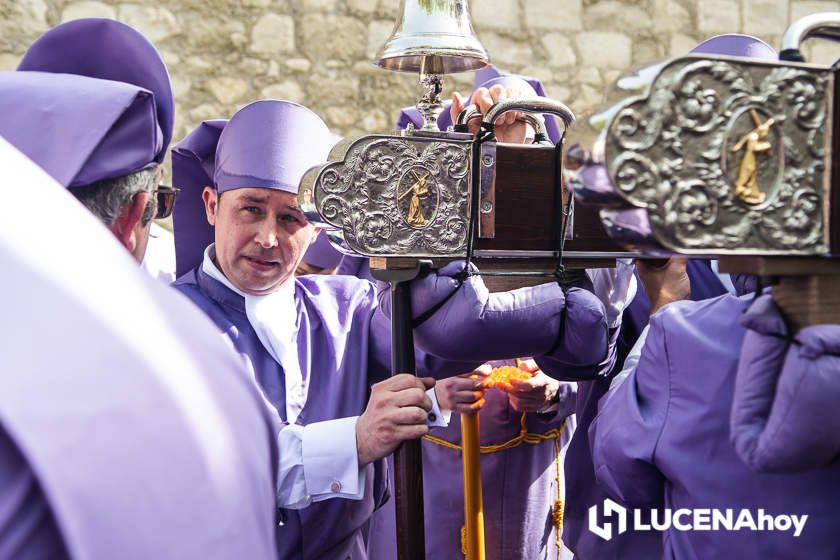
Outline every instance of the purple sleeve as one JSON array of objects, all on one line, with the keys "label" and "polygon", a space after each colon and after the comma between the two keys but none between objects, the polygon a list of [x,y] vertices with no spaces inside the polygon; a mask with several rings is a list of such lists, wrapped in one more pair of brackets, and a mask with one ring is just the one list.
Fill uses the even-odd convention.
[{"label": "purple sleeve", "polygon": [[[620,333],[620,327],[606,330],[606,349],[600,362],[594,362],[587,364],[579,364],[569,363],[566,359],[565,349],[575,345],[579,348],[595,350],[600,342],[593,343],[588,340],[583,340],[576,332],[571,332],[564,342],[552,353],[534,358],[537,364],[546,374],[559,380],[570,381],[586,381],[606,378],[616,370],[615,366],[617,358],[617,345]],[[569,334],[568,330],[563,334]]]},{"label": "purple sleeve", "polygon": [[670,367],[664,327],[665,312],[654,316],[650,323],[650,331],[635,370],[616,388],[607,393],[599,402],[600,411],[588,430],[596,478],[600,486],[614,498],[630,506],[657,507],[663,503],[664,477],[655,465],[655,453],[666,420],[670,390]]},{"label": "purple sleeve", "polygon": [[[567,294],[555,283],[490,294],[480,278],[473,276],[460,284],[450,276],[461,270],[463,263],[454,262],[433,275],[412,282],[412,304],[415,317],[444,302],[425,322],[415,328],[415,344],[432,355],[451,360],[468,362],[510,358],[514,356],[539,356],[550,355],[572,366],[581,366],[602,362],[607,352],[607,328],[603,305],[594,295],[584,289],[572,288]],[[389,314],[388,298],[379,297],[384,313]]]},{"label": "purple sleeve", "polygon": [[42,491],[31,470],[15,445],[4,431],[0,427],[0,558],[14,558],[23,560],[45,558],[60,560],[68,557],[64,549],[63,541]]},{"label": "purple sleeve", "polygon": [[791,472],[823,467],[834,461],[840,453],[840,415],[837,410],[840,399],[840,325],[816,325],[801,329],[792,340],[788,338],[785,322],[770,295],[758,299],[742,318],[742,325],[748,329],[742,346],[731,415],[731,439],[739,456],[751,469],[762,472]]}]

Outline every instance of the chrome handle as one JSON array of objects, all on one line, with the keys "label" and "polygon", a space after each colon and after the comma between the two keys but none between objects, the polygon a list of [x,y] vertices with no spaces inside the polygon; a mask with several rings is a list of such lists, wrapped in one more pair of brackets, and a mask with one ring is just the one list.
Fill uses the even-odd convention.
[{"label": "chrome handle", "polygon": [[782,39],[782,50],[779,57],[783,60],[803,61],[800,51],[801,44],[808,38],[819,38],[840,41],[840,12],[822,12],[806,16],[794,22],[786,31]]},{"label": "chrome handle", "polygon": [[568,128],[575,120],[574,113],[564,104],[560,102],[549,98],[541,97],[535,98],[511,98],[500,101],[493,105],[487,112],[483,120],[483,125],[492,127],[501,114],[510,111],[521,111],[525,113],[540,114],[549,114],[557,117],[563,121],[564,129]]}]

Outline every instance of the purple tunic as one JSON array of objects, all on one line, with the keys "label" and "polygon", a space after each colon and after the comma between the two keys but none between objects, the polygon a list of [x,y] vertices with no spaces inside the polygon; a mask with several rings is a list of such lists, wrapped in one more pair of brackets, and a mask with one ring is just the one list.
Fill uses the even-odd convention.
[{"label": "purple tunic", "polygon": [[[557,411],[549,414],[528,413],[525,417],[525,426],[529,434],[545,434],[547,439],[535,444],[523,443],[515,447],[481,454],[486,558],[490,560],[525,559],[558,559],[557,533],[552,516],[552,508],[565,491],[562,476],[564,448],[574,430],[574,384],[564,384],[561,388],[561,399]],[[423,442],[423,464],[426,553],[429,558],[462,558],[461,528],[464,524],[463,485],[461,452],[425,438]],[[486,404],[480,414],[481,446],[495,445],[513,440],[520,434],[522,414],[510,408],[506,392],[492,388],[485,394]],[[396,550],[393,500],[389,500],[385,507],[376,513],[371,531],[370,559],[396,558]],[[456,412],[447,428],[433,428],[429,435],[456,445],[461,445],[460,417]]]},{"label": "purple tunic", "polygon": [[[564,543],[582,560],[621,560],[627,558],[657,558],[661,556],[661,538],[654,533],[630,531],[615,536],[609,541],[604,541],[587,529],[587,513],[590,506],[603,503],[607,495],[596,483],[587,432],[598,411],[598,401],[608,390],[613,375],[619,372],[627,354],[648,321],[650,313],[650,303],[643,289],[639,289],[633,301],[624,312],[622,325],[618,335],[616,366],[611,370],[600,370],[609,373],[598,378],[578,379],[578,389],[576,409],[577,429],[566,454],[565,468],[566,486],[566,503],[563,536]],[[700,300],[724,294],[726,290],[709,266],[708,261],[694,259],[689,261],[687,269],[691,284],[692,299]],[[544,359],[539,360],[546,372],[560,378],[568,377],[569,372]]]},{"label": "purple tunic", "polygon": [[736,512],[748,507],[756,516],[759,508],[771,515],[789,514],[810,516],[800,537],[793,537],[793,531],[682,531],[668,528],[663,535],[664,558],[834,558],[840,556],[840,542],[835,536],[840,517],[835,504],[840,493],[840,468],[824,468],[791,475],[759,474],[750,471],[739,458],[730,440],[729,420],[740,353],[745,330],[738,322],[750,301],[727,295],[702,302],[679,302],[666,306],[651,319],[650,330],[636,370],[601,402],[601,411],[589,429],[597,480],[611,496],[632,507],[655,508],[733,508]]},{"label": "purple tunic", "polygon": [[5,431],[0,428],[0,500],[0,542],[0,558],[13,558],[23,560],[49,558],[55,560],[62,560],[68,557],[59,531],[36,477],[16,446]]},{"label": "purple tunic", "polygon": [[[549,360],[556,377],[561,372],[564,377],[590,379],[614,359],[614,349],[607,353],[607,330],[602,305],[590,291],[574,288],[564,294],[555,283],[491,295],[472,279],[472,290],[462,290],[451,298],[450,303],[462,311],[460,319],[448,317],[445,308],[439,312],[449,324],[424,325],[415,330],[415,340],[446,356],[509,355],[543,352],[540,360]],[[486,550],[489,558],[557,558],[556,530],[549,514],[557,496],[556,468],[558,459],[552,442],[544,442],[536,446],[526,445],[482,457],[485,503]],[[460,528],[463,523],[463,495],[460,453],[424,440],[424,484],[427,519],[427,550],[430,557],[450,558],[460,553]],[[494,390],[487,395],[487,403],[482,416],[482,441],[488,443],[507,441],[519,432],[519,415],[511,409],[504,394]],[[370,558],[392,558],[396,554],[393,503],[389,501],[386,508],[376,514],[371,531]],[[542,433],[562,425],[575,403],[568,394],[556,416],[527,415],[528,432]],[[460,424],[458,418],[439,436],[460,444]],[[413,289],[413,302],[429,300],[427,283]],[[564,446],[573,430],[573,425],[567,425],[559,441]],[[441,270],[441,274],[458,270],[461,264],[454,263]],[[508,322],[497,320],[501,314],[509,315]],[[438,283],[455,282],[440,277]]]},{"label": "purple tunic", "polygon": [[[599,359],[605,354],[605,320],[600,302],[586,290],[572,289],[566,296],[555,284],[497,294],[488,294],[478,279],[468,280],[449,301],[417,331],[417,341],[424,339],[428,346],[416,348],[417,373],[441,378],[469,371],[486,360],[508,355],[551,352],[558,361],[576,363],[592,355]],[[306,276],[295,279],[299,363],[311,389],[296,424],[302,424],[360,415],[367,404],[370,385],[390,374],[390,321],[380,309],[373,283],[345,276]],[[286,524],[281,530],[281,557],[328,558],[365,558],[363,537],[371,514],[385,499],[386,481],[382,462],[369,466],[368,487],[361,501],[335,499],[316,502],[304,509],[286,511]],[[233,341],[237,351],[246,358],[267,399],[274,405],[281,419],[286,419],[283,370],[264,348],[246,317],[243,298],[196,268],[179,279],[174,285],[210,316],[220,330]],[[412,284],[412,301],[417,315],[455,289],[455,281],[445,276],[432,276]],[[581,327],[573,332],[560,332],[564,319]],[[529,331],[521,327],[527,323],[544,325],[539,331]],[[450,337],[456,337],[462,344],[453,349]]]},{"label": "purple tunic", "polygon": [[[381,313],[376,313],[377,302],[373,283],[353,278],[333,276],[306,276],[295,279],[295,290],[298,360],[310,387],[305,404],[296,421],[299,425],[361,415],[368,401],[370,385],[390,375],[390,323]],[[373,511],[387,498],[387,481],[384,461],[378,461],[368,466],[363,500],[334,499],[316,502],[301,510],[284,510],[284,524],[280,529],[280,557],[322,559],[366,558],[363,538]],[[206,313],[247,361],[265,396],[284,421],[286,416],[284,375],[282,367],[265,349],[248,321],[243,298],[197,268],[178,279],[174,285]],[[477,363],[446,362],[417,351],[417,372],[445,376],[472,369]]]},{"label": "purple tunic", "polygon": [[[46,522],[32,476],[37,480],[70,557],[95,559],[272,558],[276,555],[274,472],[277,456],[270,416],[230,347],[211,343],[218,338],[212,324],[177,293],[146,276],[107,230],[68,193],[34,165],[9,173],[24,158],[0,139],[0,185],[23,184],[26,189],[6,189],[0,211],[0,267],[3,272],[0,300],[5,322],[0,342],[0,430],[8,435],[32,474],[27,475],[6,444],[1,462],[8,475],[0,477],[0,520],[32,521],[33,546],[54,548],[54,534],[35,526]],[[0,551],[16,538],[27,539],[19,526],[0,533]],[[38,220],[19,210],[27,205],[38,209]],[[24,498],[14,488],[29,493]]]}]

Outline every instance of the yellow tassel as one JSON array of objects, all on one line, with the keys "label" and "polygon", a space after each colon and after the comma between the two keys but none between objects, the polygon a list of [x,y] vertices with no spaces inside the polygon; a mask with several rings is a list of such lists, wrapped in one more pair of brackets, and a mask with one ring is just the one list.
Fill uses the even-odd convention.
[{"label": "yellow tassel", "polygon": [[554,440],[556,475],[555,479],[557,486],[557,498],[552,507],[552,520],[555,526],[555,544],[557,549],[558,557],[560,559],[563,547],[562,538],[562,530],[564,514],[562,495],[561,481],[560,442],[559,434]]},{"label": "yellow tassel", "polygon": [[563,504],[562,500],[557,499],[554,503],[552,510],[552,520],[558,532],[562,531],[564,514],[563,508]]}]

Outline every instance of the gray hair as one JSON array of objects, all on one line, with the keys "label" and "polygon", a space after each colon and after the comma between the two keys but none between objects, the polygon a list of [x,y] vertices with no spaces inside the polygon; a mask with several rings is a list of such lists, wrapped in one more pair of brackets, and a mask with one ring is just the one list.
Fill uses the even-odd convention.
[{"label": "gray hair", "polygon": [[[156,189],[159,176],[158,166],[145,169],[115,178],[101,180],[82,187],[69,188],[70,192],[92,213],[96,216],[107,226],[113,225],[120,213],[123,207],[130,203],[137,194],[145,192],[150,194]],[[155,198],[151,195],[142,217],[142,225],[146,225],[153,217],[155,210]]]}]

